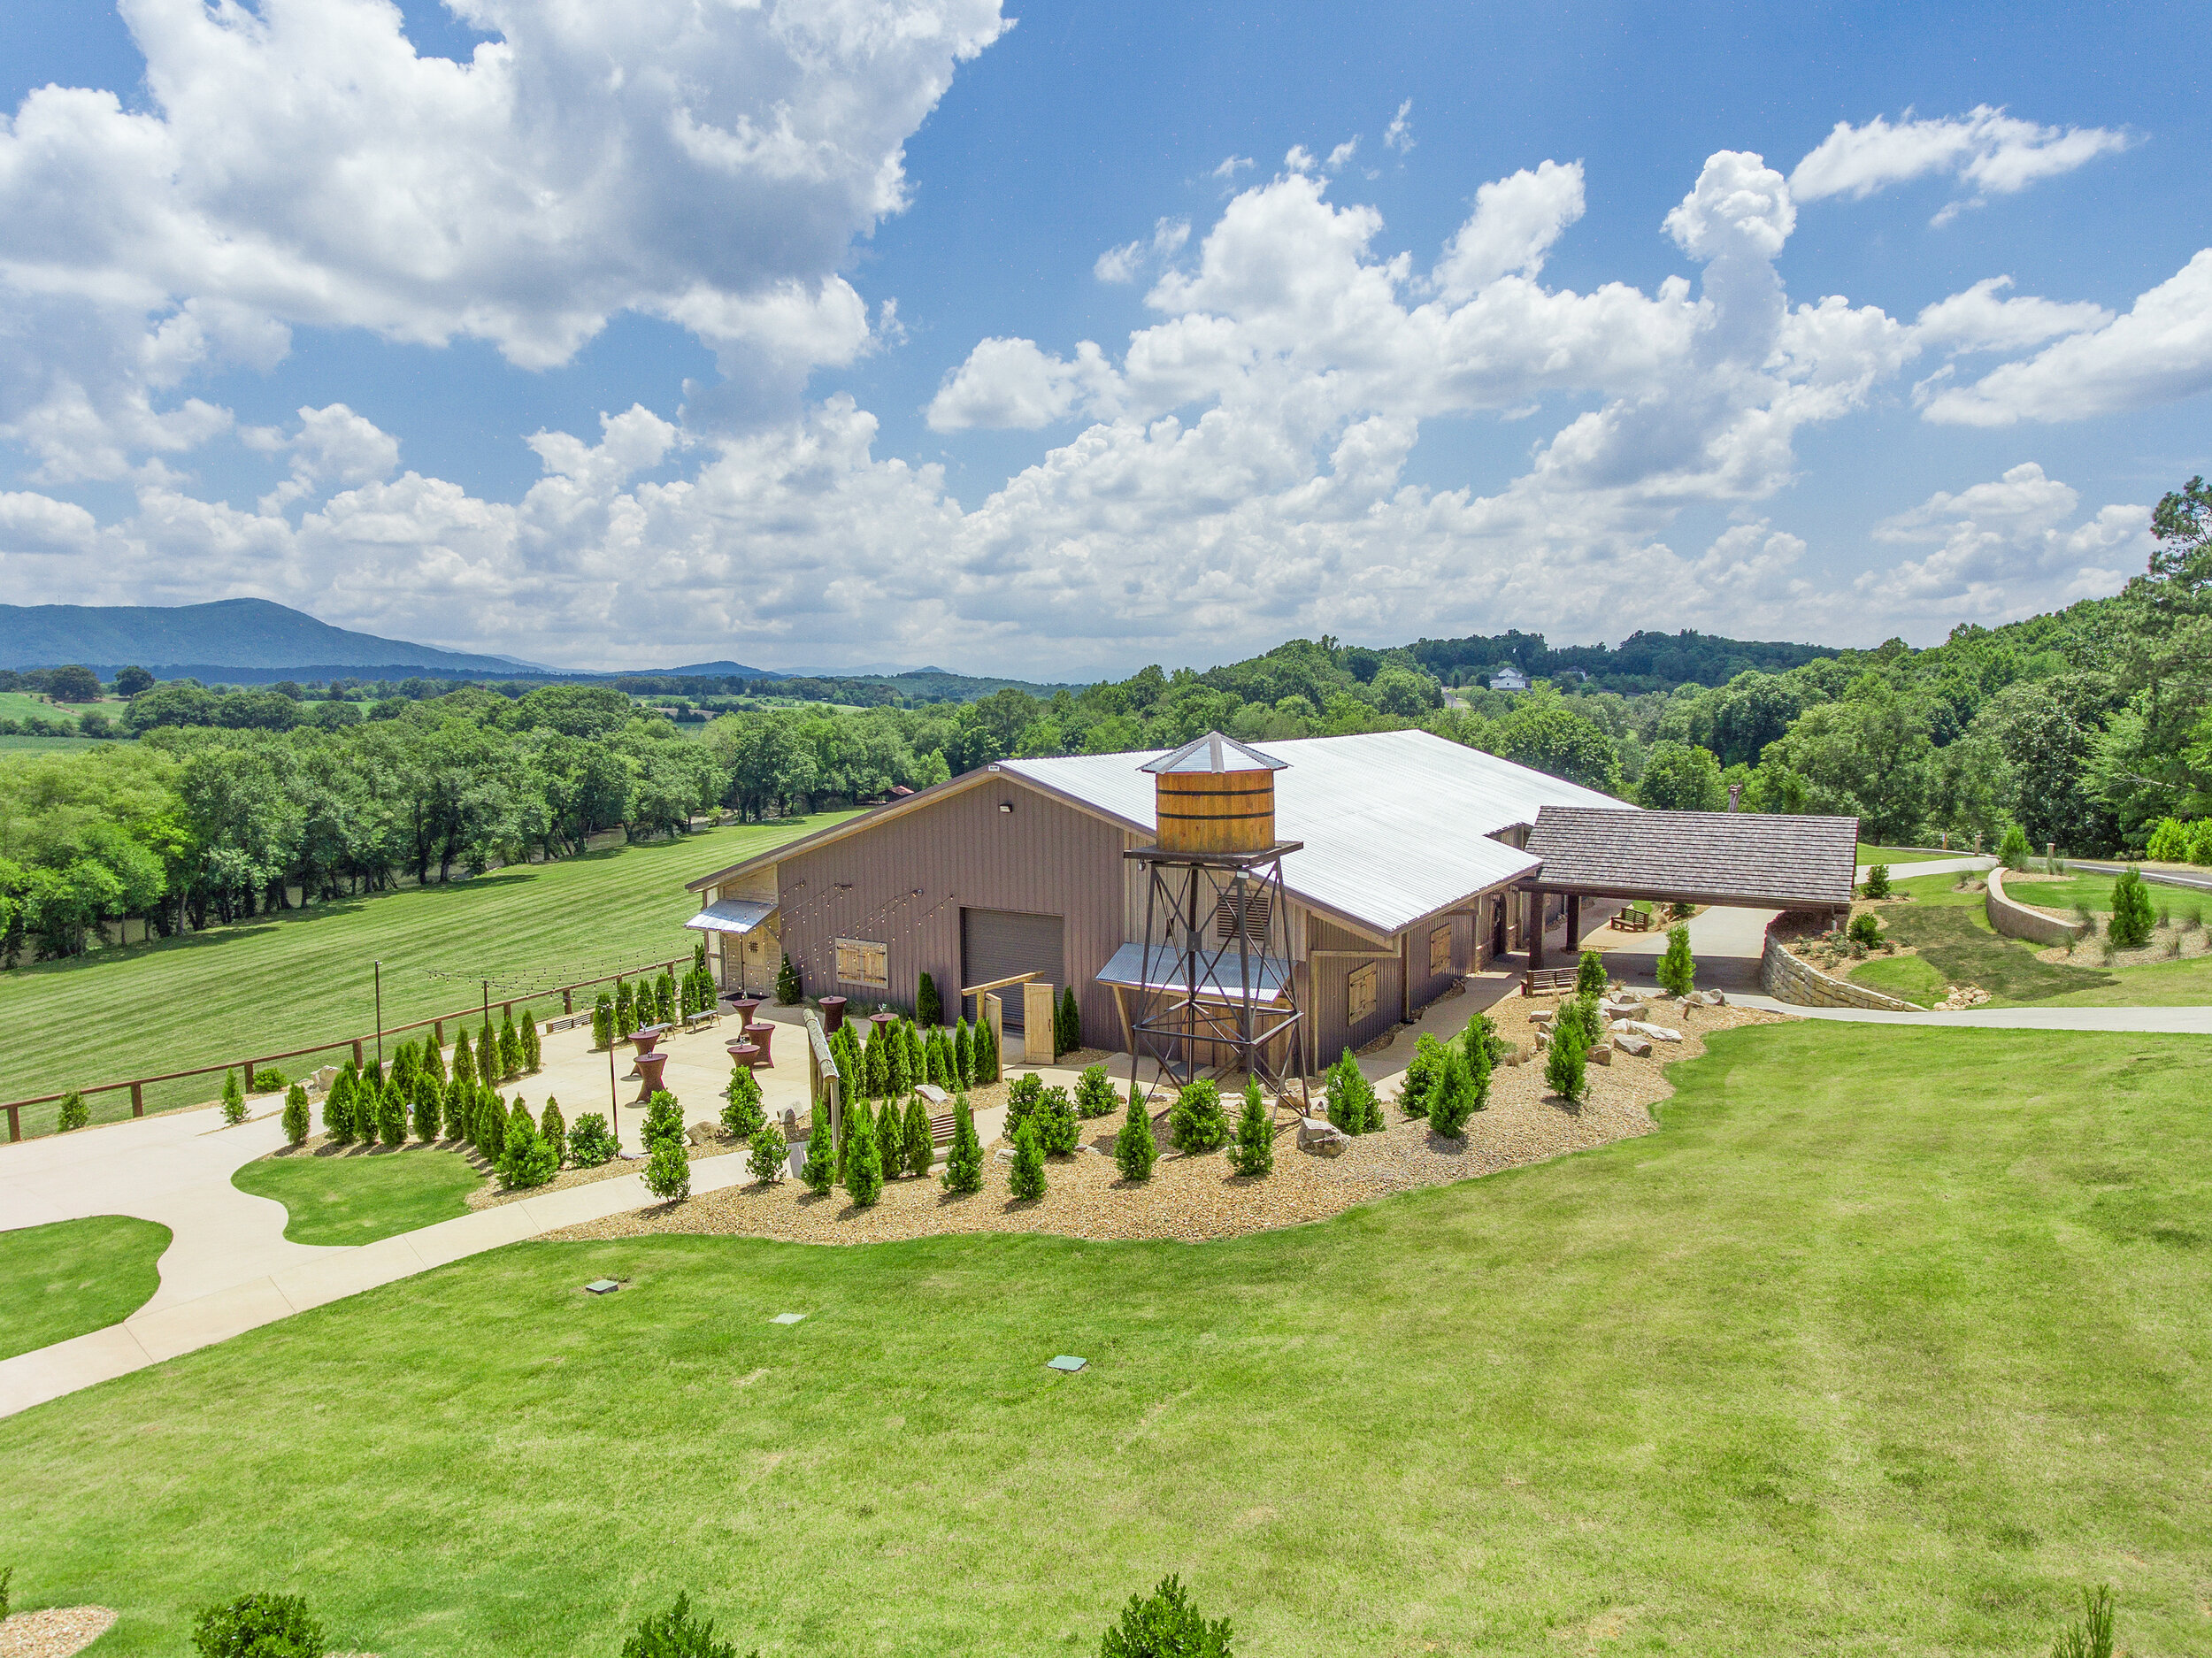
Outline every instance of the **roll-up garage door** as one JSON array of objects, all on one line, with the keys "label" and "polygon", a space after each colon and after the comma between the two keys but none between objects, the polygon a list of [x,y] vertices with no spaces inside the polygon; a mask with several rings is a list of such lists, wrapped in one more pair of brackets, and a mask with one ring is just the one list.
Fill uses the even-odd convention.
[{"label": "roll-up garage door", "polygon": [[[1062,917],[965,908],[962,910],[963,985],[979,985],[1031,972],[1057,988],[1064,985]],[[1010,1029],[1023,1028],[1023,996],[1018,992],[1002,993],[1003,1025]]]}]

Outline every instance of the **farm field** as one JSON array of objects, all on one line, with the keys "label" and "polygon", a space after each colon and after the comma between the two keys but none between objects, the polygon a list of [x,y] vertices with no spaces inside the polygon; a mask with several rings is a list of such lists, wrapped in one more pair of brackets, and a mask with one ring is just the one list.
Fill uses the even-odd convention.
[{"label": "farm field", "polygon": [[[1251,1654],[1636,1653],[2006,1658],[2046,1651],[2086,1582],[2117,1586],[2121,1644],[2143,1655],[2202,1647],[2203,1445],[2212,1434],[2212,1120],[2200,1109],[2212,1057],[2191,1038],[1880,1029],[1809,1022],[1720,1033],[1705,1056],[1677,1066],[1659,1133],[1547,1164],[1368,1205],[1326,1223],[1207,1245],[1089,1243],[1014,1233],[834,1248],[698,1236],[517,1246],[321,1309],[0,1423],[0,1558],[15,1562],[17,1605],[104,1603],[123,1613],[103,1652],[174,1653],[197,1606],[257,1588],[305,1594],[340,1648],[417,1654],[617,1651],[626,1631],[686,1590],[742,1654],[1085,1654],[1127,1595],[1173,1570]],[[1044,1368],[1056,1353],[1089,1359],[1078,1376]],[[626,1282],[604,1299],[580,1288],[603,1273]]]},{"label": "farm field", "polygon": [[483,1178],[461,1152],[431,1146],[411,1145],[371,1150],[334,1148],[321,1154],[283,1154],[244,1164],[232,1178],[238,1189],[282,1203],[290,1216],[283,1235],[291,1241],[311,1245],[360,1245],[466,1214],[465,1196],[483,1185]]},{"label": "farm field", "polygon": [[[531,976],[553,985],[690,953],[691,939],[681,925],[696,910],[684,881],[837,820],[827,814],[787,822],[715,829],[673,840],[613,848],[547,864],[519,865],[463,881],[340,902],[122,950],[29,965],[0,975],[0,1024],[12,1036],[0,1075],[0,1097],[12,1098],[263,1055],[371,1031],[374,1024],[372,962],[381,959],[387,1025],[457,1009],[478,999],[473,983],[433,980],[427,970]],[[219,1076],[149,1087],[149,1110],[211,1100],[220,1091]],[[95,1122],[128,1115],[127,1092],[89,1097]],[[52,1103],[24,1109],[25,1134],[50,1132],[57,1107]],[[342,1056],[336,1049],[285,1064],[291,1075]]]},{"label": "farm field", "polygon": [[0,735],[0,755],[20,753],[35,753],[87,748],[107,740],[84,737]]},{"label": "farm field", "polygon": [[158,1287],[157,1261],[170,1242],[169,1228],[152,1222],[122,1216],[102,1216],[0,1232],[0,1284],[7,1287],[8,1314],[0,1323],[0,1360],[120,1322],[146,1302]]}]

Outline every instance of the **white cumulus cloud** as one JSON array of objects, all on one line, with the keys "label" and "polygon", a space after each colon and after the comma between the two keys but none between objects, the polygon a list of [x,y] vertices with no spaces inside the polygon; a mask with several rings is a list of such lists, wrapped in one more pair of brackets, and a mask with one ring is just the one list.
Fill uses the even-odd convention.
[{"label": "white cumulus cloud", "polygon": [[2150,548],[2147,506],[2113,503],[2070,528],[2079,505],[2078,492],[2028,461],[2007,470],[1999,479],[1955,492],[1937,492],[1919,506],[1886,519],[1875,530],[1876,540],[1894,543],[1933,545],[1928,555],[1857,579],[1859,593],[1894,612],[1964,619],[2003,619],[2111,592],[2140,564]]},{"label": "white cumulus cloud", "polygon": [[[1861,127],[1839,120],[1824,142],[1801,160],[1789,177],[1796,199],[1808,202],[1840,195],[1860,199],[1893,185],[1936,173],[1955,177],[1971,187],[1978,196],[2016,193],[2032,183],[2076,170],[2093,160],[2127,149],[2129,134],[2110,128],[2047,127],[2008,115],[2003,110],[1984,104],[1960,117],[1915,119],[1909,112],[1895,124],[1878,115]],[[1945,222],[1967,203],[1954,203],[1937,215],[1937,223]]]}]

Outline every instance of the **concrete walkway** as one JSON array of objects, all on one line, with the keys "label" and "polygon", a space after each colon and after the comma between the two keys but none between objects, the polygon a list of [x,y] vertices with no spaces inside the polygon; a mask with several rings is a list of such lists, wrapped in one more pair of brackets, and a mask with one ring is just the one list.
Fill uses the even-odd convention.
[{"label": "concrete walkway", "polygon": [[[1981,872],[1995,866],[1996,858],[1987,856],[1972,856],[1919,862],[1889,864],[1890,877],[1893,883],[1930,875]],[[1868,877],[1871,865],[1861,864],[1856,869],[1857,879],[1863,883]]]}]

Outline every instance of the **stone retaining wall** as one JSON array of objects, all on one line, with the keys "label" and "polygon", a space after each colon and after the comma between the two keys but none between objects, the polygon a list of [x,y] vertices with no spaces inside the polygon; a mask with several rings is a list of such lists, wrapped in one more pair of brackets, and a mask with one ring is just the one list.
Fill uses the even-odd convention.
[{"label": "stone retaining wall", "polygon": [[1789,952],[1770,930],[1766,936],[1761,968],[1761,982],[1764,992],[1778,1000],[1807,1006],[1857,1008],[1902,1012],[1923,1011],[1914,1004],[1822,972]]},{"label": "stone retaining wall", "polygon": [[2001,865],[1987,872],[1985,913],[1992,928],[2000,934],[2017,938],[2045,946],[2070,945],[2087,930],[2081,923],[2070,922],[2042,911],[2033,910],[2010,898],[2003,890],[2002,879],[2005,872]]}]

